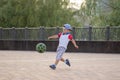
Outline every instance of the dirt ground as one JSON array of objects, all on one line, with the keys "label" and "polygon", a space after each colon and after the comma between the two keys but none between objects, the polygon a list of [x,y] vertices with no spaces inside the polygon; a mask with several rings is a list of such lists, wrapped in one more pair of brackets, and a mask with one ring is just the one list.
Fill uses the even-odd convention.
[{"label": "dirt ground", "polygon": [[111,54],[105,53],[107,54],[99,53],[65,53],[63,57],[69,59],[71,63],[71,67],[69,67],[65,64],[62,62],[60,62],[57,66],[56,70],[53,70],[49,68],[49,65],[54,63],[56,55],[56,53],[54,52],[46,52],[42,54],[35,51],[0,51],[0,80],[120,80],[120,54]]}]

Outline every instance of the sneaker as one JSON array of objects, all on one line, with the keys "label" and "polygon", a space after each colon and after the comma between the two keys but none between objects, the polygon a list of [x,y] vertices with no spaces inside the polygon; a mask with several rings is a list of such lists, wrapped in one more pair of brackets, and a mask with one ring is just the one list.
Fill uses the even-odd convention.
[{"label": "sneaker", "polygon": [[70,60],[66,59],[66,64],[69,66],[71,66],[69,61]]},{"label": "sneaker", "polygon": [[50,65],[49,67],[54,70],[56,69],[56,66],[54,65]]}]

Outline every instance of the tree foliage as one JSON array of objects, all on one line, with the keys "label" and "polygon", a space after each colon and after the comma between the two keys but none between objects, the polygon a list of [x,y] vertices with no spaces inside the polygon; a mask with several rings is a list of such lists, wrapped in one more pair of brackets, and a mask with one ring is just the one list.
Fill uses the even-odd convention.
[{"label": "tree foliage", "polygon": [[75,23],[75,21],[73,17],[71,16],[73,16],[73,12],[68,8],[69,0],[0,0],[0,26],[3,27],[31,27],[48,26],[61,26],[65,23],[69,23],[71,24]]},{"label": "tree foliage", "polygon": [[76,12],[77,16],[78,14],[80,18],[80,20],[82,23],[82,25],[87,25],[85,24],[96,26],[104,26],[108,25],[113,26],[119,26],[120,24],[120,15],[119,17],[120,13],[120,8],[119,4],[120,6],[120,1],[118,0],[85,0],[85,2],[81,5],[81,9],[77,11]]},{"label": "tree foliage", "polygon": [[65,23],[69,23],[74,26],[83,26],[87,24],[87,25],[100,26],[104,26],[108,25],[115,26],[119,26],[120,24],[120,6],[120,1],[118,0],[85,0],[85,2],[83,2],[79,10],[68,8],[68,6],[70,2],[70,0],[0,0],[0,27],[31,27],[48,26],[50,27],[55,26],[61,26]]}]

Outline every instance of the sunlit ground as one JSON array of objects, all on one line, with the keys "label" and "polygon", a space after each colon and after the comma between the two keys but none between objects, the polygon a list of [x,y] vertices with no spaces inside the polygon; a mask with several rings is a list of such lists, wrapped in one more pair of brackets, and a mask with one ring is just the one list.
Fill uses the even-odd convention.
[{"label": "sunlit ground", "polygon": [[119,54],[115,54],[91,53],[66,53],[64,54],[64,58],[69,58],[69,59],[71,63],[71,67],[69,67],[65,64],[62,62],[59,63],[56,69],[57,70],[51,70],[49,67],[50,64],[54,63],[55,58],[56,54],[55,52],[46,52],[42,54],[39,53],[35,51],[0,51],[0,80],[120,80],[120,56]]}]

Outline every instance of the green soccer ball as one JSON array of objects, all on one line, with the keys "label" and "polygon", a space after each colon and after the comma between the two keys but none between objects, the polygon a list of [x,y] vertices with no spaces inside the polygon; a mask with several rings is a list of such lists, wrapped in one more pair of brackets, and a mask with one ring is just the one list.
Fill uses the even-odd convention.
[{"label": "green soccer ball", "polygon": [[38,43],[36,46],[36,51],[38,51],[40,53],[44,53],[46,50],[46,45],[43,43]]}]

